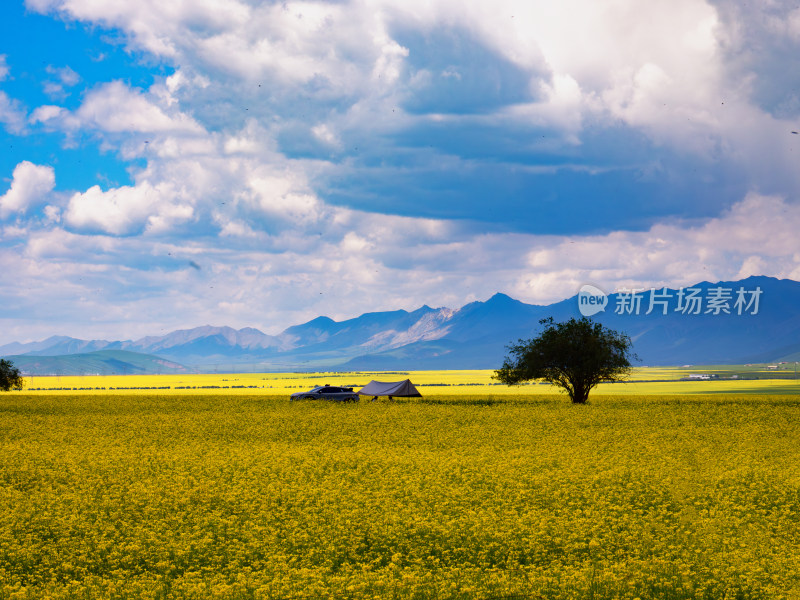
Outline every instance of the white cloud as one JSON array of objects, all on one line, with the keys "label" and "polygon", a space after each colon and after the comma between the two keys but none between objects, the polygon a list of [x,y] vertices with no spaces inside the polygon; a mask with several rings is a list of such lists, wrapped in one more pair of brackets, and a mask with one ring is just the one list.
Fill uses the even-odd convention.
[{"label": "white cloud", "polygon": [[[420,50],[403,46],[395,39],[397,30],[412,27],[427,35],[443,28],[456,28],[530,74],[532,91],[539,98],[523,106],[500,107],[504,119],[494,125],[513,128],[515,120],[560,129],[567,145],[579,145],[587,113],[605,126],[621,123],[640,130],[659,143],[706,157],[722,154],[750,169],[753,177],[768,179],[775,169],[763,174],[764,153],[749,152],[747,141],[771,124],[771,117],[751,108],[741,78],[727,79],[724,50],[730,46],[726,19],[720,20],[720,9],[703,0],[678,0],[668,3],[568,1],[558,3],[503,0],[489,4],[482,2],[383,0],[372,2],[297,2],[254,4],[233,0],[174,3],[146,0],[134,3],[99,3],[92,0],[28,0],[31,9],[123,29],[134,46],[166,58],[179,68],[163,85],[141,93],[115,81],[90,93],[71,124],[115,133],[199,132],[198,122],[214,119],[213,128],[230,131],[242,126],[245,109],[266,130],[276,134],[301,119],[321,145],[345,149],[348,137],[407,127],[414,120],[393,112],[424,69],[414,73],[409,61]],[[54,114],[35,112],[35,119],[53,121]],[[311,114],[291,115],[301,103]],[[460,65],[452,65],[444,72],[457,74]],[[784,163],[785,148],[776,162]],[[226,108],[209,113],[216,104]]]},{"label": "white cloud", "polygon": [[142,228],[153,207],[157,204],[156,192],[149,186],[143,186],[139,188],[128,186],[112,189],[105,192],[98,186],[93,186],[85,192],[74,194],[71,198],[64,217],[67,224],[80,229],[85,229],[117,234],[125,234]]},{"label": "white cloud", "polygon": [[24,214],[29,208],[46,200],[49,194],[55,186],[55,175],[53,167],[36,165],[28,161],[23,161],[16,166],[13,172],[13,178],[9,190],[0,199],[0,218],[5,218],[13,214]]},{"label": "white cloud", "polygon": [[[747,21],[752,11],[699,0],[664,2],[569,0],[562,2],[423,0],[264,3],[235,0],[100,2],[93,0],[26,0],[27,8],[122,31],[133,48],[148,51],[176,69],[147,89],[136,89],[118,80],[90,88],[76,110],[48,104],[35,109],[26,123],[79,139],[85,135],[137,165],[130,170],[136,184],[75,192],[65,203],[52,200],[26,245],[13,249],[25,258],[25,282],[38,293],[53,293],[55,282],[71,282],[59,298],[88,307],[116,300],[109,321],[130,319],[168,328],[214,321],[272,329],[324,313],[343,318],[370,310],[415,307],[423,303],[455,307],[502,290],[529,302],[558,301],[588,281],[607,287],[673,285],[759,273],[798,277],[799,176],[792,96],[776,83],[776,102],[754,99],[761,46],[771,48],[771,36],[794,49],[799,11]],[[371,214],[369,197],[358,211],[326,201],[326,176],[370,169],[406,169],[413,181],[415,167],[436,168],[459,162],[458,149],[416,155],[399,166],[391,161],[412,156],[415,130],[459,122],[477,126],[486,142],[535,128],[548,133],[547,150],[560,159],[569,153],[585,171],[620,168],[620,164],[587,164],[578,153],[589,135],[607,135],[613,140],[646,137],[655,147],[690,157],[700,171],[718,162],[743,175],[743,188],[779,192],[781,197],[752,194],[712,220],[663,222],[641,231],[619,231],[597,236],[543,236],[474,232],[476,223]],[[529,99],[502,102],[477,114],[406,112],[403,107],[422,88],[468,81],[470,64],[426,65],[420,56],[443,49],[435,46],[439,31],[458,31],[458,41],[485,49],[488,58],[513,65],[527,84]],[[14,184],[0,202],[5,216],[44,201],[54,184],[42,183],[43,194],[31,194],[15,170]],[[0,91],[0,119],[11,131],[24,131],[27,111]],[[54,85],[66,86],[78,76],[53,69]],[[359,164],[362,141],[372,152]],[[125,290],[151,290],[148,300]],[[91,283],[75,283],[75,275],[84,272]],[[676,202],[675,217],[692,208]],[[427,49],[410,31],[435,44]],[[202,271],[188,267],[190,259],[203,264]],[[0,60],[0,80],[8,67]]]},{"label": "white cloud", "polygon": [[65,99],[69,94],[66,89],[75,85],[81,80],[80,76],[72,69],[68,66],[60,68],[56,68],[50,65],[45,69],[48,74],[55,76],[56,80],[51,80],[43,81],[43,91],[52,99]]},{"label": "white cloud", "polygon": [[7,78],[10,70],[7,63],[7,55],[0,55],[0,82]]},{"label": "white cloud", "polygon": [[81,80],[80,76],[68,66],[59,68],[49,65],[45,70],[51,75],[56,77],[57,81],[42,81],[42,87],[44,93],[52,99],[57,100],[65,100],[69,94],[66,89],[75,85]]},{"label": "white cloud", "polygon": [[63,99],[67,97],[67,93],[65,92],[64,88],[61,84],[47,81],[43,83],[43,90],[46,95],[52,99]]},{"label": "white cloud", "polygon": [[795,232],[800,225],[800,207],[781,198],[751,194],[723,214],[700,225],[690,226],[681,223],[656,225],[644,232],[616,232],[602,236],[552,238],[546,244],[538,243],[527,255],[531,276],[521,276],[513,288],[520,297],[532,300],[543,297],[548,300],[571,295],[584,283],[596,283],[608,290],[624,287],[652,287],[684,285],[704,281],[730,280],[757,274],[791,278],[796,270],[797,258],[800,247]]},{"label": "white cloud", "polygon": [[12,133],[19,134],[23,133],[25,129],[26,119],[26,113],[22,106],[18,101],[11,98],[5,93],[0,90],[0,123],[4,124],[7,130]]},{"label": "white cloud", "polygon": [[[715,9],[703,0],[680,0],[668,3],[643,3],[632,0],[612,3],[574,0],[556,3],[501,0],[492,3],[443,1],[436,2],[388,0],[381,4],[392,19],[432,31],[438,26],[455,26],[463,28],[501,55],[530,72],[534,82],[538,74],[549,70],[550,82],[546,84],[546,102],[565,106],[578,105],[582,111],[604,112],[635,127],[643,127],[658,139],[672,133],[670,126],[682,126],[687,118],[706,121],[709,102],[716,99],[720,85],[721,66],[717,31],[718,21]],[[683,141],[697,134],[688,130]],[[559,119],[568,128],[572,122]]]},{"label": "white cloud", "polygon": [[43,105],[36,108],[31,114],[28,121],[32,124],[53,122],[67,115],[66,109],[53,105]]},{"label": "white cloud", "polygon": [[312,128],[312,132],[319,140],[328,145],[335,147],[341,147],[341,141],[328,125],[324,123],[320,123]]},{"label": "white cloud", "polygon": [[48,205],[44,207],[44,212],[46,220],[51,223],[56,223],[60,222],[61,218],[61,211],[60,207],[52,205]]},{"label": "white cloud", "polygon": [[191,118],[181,113],[167,114],[164,109],[158,106],[139,92],[130,88],[121,82],[116,81],[101,86],[89,93],[74,116],[85,126],[93,127],[108,132],[148,133],[153,132],[191,132],[196,133],[203,130]]},{"label": "white cloud", "polygon": [[[133,337],[206,323],[255,326],[273,333],[323,313],[341,320],[372,310],[413,309],[423,304],[455,308],[473,299],[484,300],[499,290],[531,303],[548,303],[572,295],[584,283],[591,282],[608,291],[621,287],[673,286],[743,277],[753,273],[796,278],[800,249],[794,235],[800,225],[800,208],[776,197],[750,195],[722,216],[691,226],[664,223],[643,232],[617,232],[602,236],[546,236],[468,233],[459,224],[348,211],[337,214],[338,223],[325,223],[320,235],[270,237],[249,227],[248,222],[229,222],[223,237],[180,239],[75,234],[58,228],[30,233],[0,255],[0,265],[11,261],[18,266],[20,283],[27,291],[28,314],[42,319],[41,332],[52,333],[54,324],[47,324],[47,309],[56,299],[62,307],[61,322],[70,322],[69,315],[75,314],[75,328],[59,332],[86,338],[90,329],[97,336]],[[126,218],[112,213],[129,211],[140,201],[141,188],[96,192],[93,203],[84,198],[86,214],[99,215],[90,225],[114,233],[125,229]],[[148,219],[143,212],[135,218],[140,229]],[[85,314],[97,314],[97,323],[86,323]],[[15,290],[3,290],[0,300],[7,300]]]},{"label": "white cloud", "polygon": [[73,86],[80,82],[81,78],[80,75],[68,66],[58,68],[51,66],[46,67],[46,72],[57,77],[60,83],[66,86]]},{"label": "white cloud", "polygon": [[[574,129],[574,117],[564,121],[564,111],[602,111],[665,142],[703,147],[710,132],[720,134],[712,111],[721,95],[731,97],[723,78],[718,13],[705,0],[677,0],[667,3],[643,3],[632,0],[611,3],[577,0],[556,3],[501,0],[488,4],[484,2],[384,0],[368,3],[291,2],[249,5],[238,0],[210,0],[188,3],[168,3],[152,0],[129,3],[99,3],[92,0],[29,0],[28,6],[41,12],[58,11],[72,18],[122,28],[135,46],[168,58],[180,67],[182,83],[219,78],[225,81],[231,98],[258,101],[253,92],[255,81],[265,84],[261,91],[281,104],[296,102],[299,93],[314,102],[345,98],[351,107],[389,95],[406,93],[413,74],[408,68],[409,50],[393,39],[394,29],[410,26],[428,33],[447,26],[462,29],[493,51],[528,72],[536,88],[547,73],[545,103],[565,107],[551,112],[558,125]],[[152,114],[118,123],[122,114],[103,118],[105,107],[95,117],[108,128],[141,129],[142,121],[164,123],[163,116]],[[362,126],[374,125],[368,111],[360,110]],[[149,109],[135,105],[132,115],[145,115]],[[188,88],[182,100],[191,104]],[[132,99],[124,98],[123,106],[128,107]],[[458,73],[456,64],[446,72]]]},{"label": "white cloud", "polygon": [[124,186],[104,191],[98,186],[93,186],[85,192],[73,194],[64,214],[64,221],[70,226],[83,231],[94,231],[118,235],[124,235],[146,231],[157,233],[167,230],[176,223],[184,222],[192,218],[194,211],[191,205],[177,201],[175,190],[164,184],[152,187],[148,182],[135,186]]},{"label": "white cloud", "polygon": [[[167,84],[172,102],[179,99],[185,110],[200,112],[214,99],[266,110],[264,117],[290,112],[300,98],[326,119],[313,125],[313,135],[323,144],[339,146],[349,133],[390,126],[383,104],[389,97],[393,110],[420,74],[408,68],[416,48],[406,48],[393,37],[396,29],[410,26],[428,34],[440,28],[457,28],[530,74],[533,93],[543,96],[526,109],[505,107],[507,115],[562,129],[567,144],[578,144],[584,118],[588,114],[639,129],[658,142],[704,154],[725,149],[732,120],[719,113],[720,103],[745,103],[740,79],[726,80],[720,18],[717,9],[704,0],[677,0],[667,3],[568,1],[558,3],[500,0],[493,2],[383,0],[367,3],[285,2],[253,5],[236,0],[171,3],[149,0],[132,3],[99,3],[92,0],[29,0],[28,7],[42,12],[57,11],[71,18],[120,28],[128,33],[131,44],[174,62],[180,69]],[[90,95],[77,117],[107,131],[156,131],[194,126],[187,116],[172,115],[117,83]],[[227,123],[237,122],[241,108],[233,108]],[[334,111],[326,106],[334,100],[341,106]],[[459,65],[452,65],[445,72],[457,74]]]},{"label": "white cloud", "polygon": [[43,105],[36,108],[29,118],[31,124],[41,123],[52,129],[61,130],[70,135],[83,130],[96,131],[106,136],[159,134],[192,135],[201,135],[206,132],[194,119],[179,110],[174,100],[163,86],[156,85],[146,92],[129,87],[121,81],[114,81],[97,86],[88,93],[77,110],[71,111],[57,105]]},{"label": "white cloud", "polygon": [[272,173],[259,170],[250,175],[247,182],[247,190],[242,197],[245,201],[253,202],[257,209],[274,218],[301,224],[307,224],[315,222],[323,218],[324,207],[314,195],[303,189],[302,182],[294,181],[288,173]]}]

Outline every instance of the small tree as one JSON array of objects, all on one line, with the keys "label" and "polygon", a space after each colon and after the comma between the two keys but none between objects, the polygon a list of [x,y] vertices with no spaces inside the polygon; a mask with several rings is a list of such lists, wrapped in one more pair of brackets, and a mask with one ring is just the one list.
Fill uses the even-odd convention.
[{"label": "small tree", "polygon": [[542,379],[564,389],[568,394],[573,403],[586,404],[590,390],[602,381],[623,381],[631,371],[631,359],[638,358],[631,354],[632,342],[627,335],[608,329],[586,317],[577,320],[573,318],[563,323],[554,323],[552,317],[539,321],[545,328],[538,337],[509,346],[509,356],[505,358],[503,366],[494,373],[494,378],[508,385],[515,385],[529,380]]},{"label": "small tree", "polygon": [[24,383],[19,369],[14,366],[12,362],[4,359],[0,359],[0,390],[7,391],[13,389],[22,390]]}]

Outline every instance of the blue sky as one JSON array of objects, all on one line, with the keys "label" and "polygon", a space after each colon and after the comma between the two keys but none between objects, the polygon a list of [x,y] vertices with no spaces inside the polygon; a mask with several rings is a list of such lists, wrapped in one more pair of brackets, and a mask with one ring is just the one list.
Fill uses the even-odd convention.
[{"label": "blue sky", "polygon": [[206,324],[256,327],[272,333],[321,314],[344,319],[364,312],[431,305],[457,307],[500,291],[527,302],[546,303],[574,294],[585,282],[606,289],[690,284],[702,280],[728,280],[758,274],[800,279],[800,206],[800,62],[800,9],[783,3],[675,0],[669,2],[394,0],[318,2],[130,0],[10,0],[0,10],[0,266],[15,277],[0,289],[2,344],[59,334],[87,338],[132,338]]}]

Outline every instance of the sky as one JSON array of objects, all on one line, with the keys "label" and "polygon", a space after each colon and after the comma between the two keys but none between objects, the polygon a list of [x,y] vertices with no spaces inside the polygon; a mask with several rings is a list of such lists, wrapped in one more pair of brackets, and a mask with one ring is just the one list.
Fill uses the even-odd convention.
[{"label": "sky", "polygon": [[338,0],[326,2],[270,2],[257,0],[6,0],[0,7],[0,263],[0,344],[64,335],[88,339],[134,339],[207,324],[257,328],[271,334],[323,314],[339,320],[374,311],[462,305],[502,292],[525,302],[542,305],[574,295],[584,283],[609,291],[625,287],[672,287],[758,275],[800,279],[800,4],[785,1],[679,0]]}]

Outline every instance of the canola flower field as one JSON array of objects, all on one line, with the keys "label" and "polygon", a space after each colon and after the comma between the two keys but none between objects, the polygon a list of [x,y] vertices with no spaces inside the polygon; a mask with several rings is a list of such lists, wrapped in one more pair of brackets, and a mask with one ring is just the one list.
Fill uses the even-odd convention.
[{"label": "canola flower field", "polygon": [[[388,381],[410,378],[423,395],[485,395],[511,397],[557,393],[557,389],[546,383],[532,383],[509,387],[492,380],[493,370],[459,370],[453,371],[288,373],[266,373],[76,376],[43,376],[27,377],[24,392],[34,394],[71,393],[114,394],[151,393],[165,394],[244,395],[260,394],[285,395],[326,384],[361,388],[372,379]],[[596,395],[710,394],[725,393],[748,394],[800,394],[800,379],[795,379],[788,366],[777,372],[756,368],[750,369],[739,379],[721,379],[702,381],[680,381],[695,373],[733,372],[730,366],[716,367],[641,367],[633,369],[629,382],[599,385],[591,394]]]},{"label": "canola flower field", "polygon": [[752,394],[626,395],[596,394],[587,406],[573,406],[564,398],[527,385],[510,394],[425,393],[425,399],[349,403],[289,402],[286,395],[223,390],[212,393],[12,393],[0,395],[0,598],[311,598],[482,599],[509,596],[537,599],[798,599],[800,592],[800,400],[796,395]]}]

